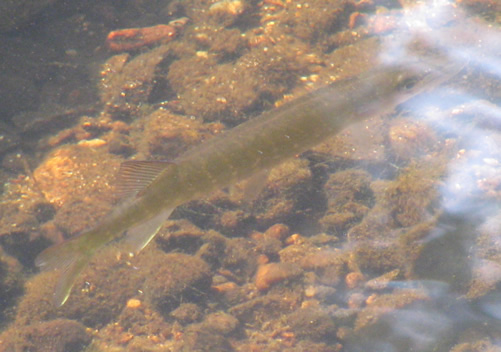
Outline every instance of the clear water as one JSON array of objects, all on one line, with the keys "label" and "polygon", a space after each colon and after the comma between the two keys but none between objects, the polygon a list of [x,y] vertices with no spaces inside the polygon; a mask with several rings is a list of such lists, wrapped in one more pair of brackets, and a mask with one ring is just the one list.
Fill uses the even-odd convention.
[{"label": "clear water", "polygon": [[[501,303],[500,206],[501,194],[500,159],[501,38],[499,29],[500,5],[495,2],[466,2],[433,1],[411,4],[328,1],[232,1],[88,3],[78,8],[64,2],[45,9],[0,35],[4,52],[0,58],[2,70],[0,137],[2,193],[0,203],[1,266],[0,305],[3,320],[0,351],[49,351],[494,351],[500,349]],[[225,191],[179,208],[161,231],[156,242],[134,258],[111,246],[103,251],[78,282],[67,304],[57,309],[49,303],[58,273],[38,273],[32,260],[44,248],[91,226],[117,203],[110,188],[121,161],[131,158],[171,159],[211,135],[333,80],[353,77],[377,64],[416,62],[415,43],[442,54],[461,69],[452,78],[397,107],[397,111],[352,126],[332,140],[271,172],[260,194],[248,200]],[[106,34],[118,28],[140,28],[167,22],[185,16],[190,19],[176,36],[123,53],[106,49]],[[271,225],[285,223],[284,235]]]}]

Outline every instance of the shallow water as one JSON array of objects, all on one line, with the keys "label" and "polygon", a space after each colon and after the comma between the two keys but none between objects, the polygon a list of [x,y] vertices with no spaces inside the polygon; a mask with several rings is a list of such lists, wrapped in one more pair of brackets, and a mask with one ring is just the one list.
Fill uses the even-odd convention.
[{"label": "shallow water", "polygon": [[[0,137],[1,168],[0,233],[0,309],[2,320],[0,351],[487,351],[500,349],[501,298],[498,290],[501,274],[499,202],[501,198],[500,149],[500,5],[494,2],[429,1],[414,5],[389,2],[313,1],[261,1],[225,0],[214,2],[192,0],[184,2],[87,3],[78,8],[61,1],[0,35],[5,52],[0,59],[2,70]],[[67,303],[59,309],[50,304],[58,272],[38,273],[32,261],[42,249],[91,227],[119,201],[112,188],[120,162],[130,159],[175,159],[189,148],[267,110],[331,82],[355,76],[381,64],[425,64],[438,53],[458,70],[440,85],[400,105],[396,111],[355,124],[328,141],[270,171],[265,184],[248,191],[226,190],[179,207],[151,245],[134,257],[112,244],[99,253],[78,281]],[[115,47],[105,40],[109,32],[121,28],[144,28],[182,18],[189,20],[171,23],[175,36],[166,32],[158,42],[144,43],[132,49],[119,40]]]}]

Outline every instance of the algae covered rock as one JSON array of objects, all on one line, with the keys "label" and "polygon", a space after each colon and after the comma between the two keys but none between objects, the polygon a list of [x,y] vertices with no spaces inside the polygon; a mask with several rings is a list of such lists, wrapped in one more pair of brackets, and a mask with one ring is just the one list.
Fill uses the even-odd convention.
[{"label": "algae covered rock", "polygon": [[210,268],[206,262],[196,257],[180,253],[164,254],[158,254],[155,259],[155,264],[150,257],[148,270],[145,273],[144,293],[147,300],[154,306],[161,311],[167,313],[177,306],[182,301],[187,301],[195,299],[209,288],[211,281]]},{"label": "algae covered rock", "polygon": [[332,318],[328,312],[319,307],[307,307],[295,311],[287,316],[287,322],[298,337],[314,340],[334,340],[337,329]]},{"label": "algae covered rock", "polygon": [[46,322],[41,322],[22,327],[13,327],[2,334],[0,345],[0,351],[4,352],[15,351],[48,352],[77,352],[82,351],[85,346],[89,344],[91,338],[84,325],[72,320],[61,319],[58,319]]}]

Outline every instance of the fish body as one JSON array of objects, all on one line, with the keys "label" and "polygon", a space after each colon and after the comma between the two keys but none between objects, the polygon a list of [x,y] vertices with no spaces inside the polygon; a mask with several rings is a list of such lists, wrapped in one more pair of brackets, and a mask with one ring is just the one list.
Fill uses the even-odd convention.
[{"label": "fish body", "polygon": [[81,272],[98,249],[127,232],[126,239],[134,251],[140,251],[153,238],[162,224],[177,206],[249,177],[263,170],[268,169],[322,142],[347,126],[370,117],[390,112],[399,104],[428,88],[434,87],[451,75],[436,69],[420,69],[406,65],[402,66],[382,66],[355,78],[338,81],[296,99],[246,122],[194,148],[170,163],[146,162],[126,162],[123,167],[126,189],[136,190],[137,194],[114,211],[94,228],[58,245],[46,249],[35,259],[35,264],[43,269],[60,269],[62,273],[53,297],[54,305],[59,306],[66,302],[77,276]]}]

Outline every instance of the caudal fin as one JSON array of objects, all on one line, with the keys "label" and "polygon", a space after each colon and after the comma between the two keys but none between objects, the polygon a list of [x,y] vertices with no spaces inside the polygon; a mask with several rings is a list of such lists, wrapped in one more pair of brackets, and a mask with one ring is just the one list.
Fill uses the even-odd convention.
[{"label": "caudal fin", "polygon": [[78,276],[86,266],[90,259],[89,253],[84,253],[79,245],[78,237],[48,248],[39,254],[35,260],[35,265],[42,270],[47,271],[56,269],[60,271],[60,276],[52,299],[53,303],[56,307],[62,306],[68,298]]}]

